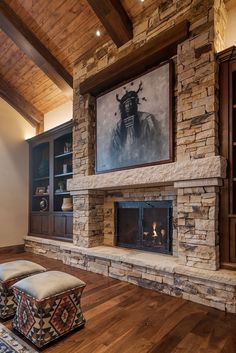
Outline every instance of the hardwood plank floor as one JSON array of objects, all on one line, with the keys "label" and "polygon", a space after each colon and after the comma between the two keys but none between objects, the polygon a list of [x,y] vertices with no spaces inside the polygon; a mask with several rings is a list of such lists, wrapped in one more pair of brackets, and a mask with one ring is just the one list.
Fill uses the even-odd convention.
[{"label": "hardwood plank floor", "polygon": [[[229,314],[207,307],[136,286],[106,277],[74,268],[63,264],[59,261],[27,253],[21,254],[0,254],[0,263],[17,259],[27,259],[41,264],[49,269],[65,271],[80,278],[87,283],[82,299],[82,307],[87,321],[85,328],[68,335],[43,350],[46,353],[193,353],[236,353],[236,315]],[[3,322],[7,327],[11,329],[11,321]]]}]

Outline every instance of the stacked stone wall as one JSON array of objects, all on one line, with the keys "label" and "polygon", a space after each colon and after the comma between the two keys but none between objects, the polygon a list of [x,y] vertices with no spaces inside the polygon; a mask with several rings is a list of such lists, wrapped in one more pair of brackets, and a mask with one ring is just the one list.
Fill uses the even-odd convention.
[{"label": "stacked stone wall", "polygon": [[215,270],[219,268],[219,246],[218,223],[219,201],[219,187],[213,186],[209,187],[201,186],[196,187],[180,188],[179,187],[177,201],[178,207],[178,231],[179,253],[178,251],[179,261],[183,265],[208,269]]},{"label": "stacked stone wall", "polygon": [[159,264],[150,264],[150,260],[146,263],[139,257],[139,261],[133,259],[133,256],[116,256],[109,255],[101,250],[100,251],[89,249],[84,249],[78,248],[71,249],[62,243],[53,241],[54,244],[45,240],[38,240],[34,241],[32,236],[26,243],[26,250],[34,253],[63,261],[63,263],[78,268],[114,278],[170,295],[175,296],[205,305],[211,306],[223,311],[236,313],[236,279],[233,271],[222,270],[218,272],[213,272],[205,269],[187,268],[178,264],[174,258],[167,260],[163,255],[159,255]]}]

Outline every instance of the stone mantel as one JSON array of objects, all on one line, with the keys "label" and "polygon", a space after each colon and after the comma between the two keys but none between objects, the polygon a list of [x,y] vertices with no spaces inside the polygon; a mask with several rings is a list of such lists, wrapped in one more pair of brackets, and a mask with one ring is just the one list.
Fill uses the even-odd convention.
[{"label": "stone mantel", "polygon": [[72,195],[82,191],[91,190],[103,190],[127,188],[160,186],[161,185],[176,184],[177,187],[178,182],[186,182],[197,181],[201,182],[205,181],[208,186],[207,180],[214,180],[215,182],[226,177],[226,160],[220,156],[214,156],[212,157],[204,158],[193,160],[186,160],[165,164],[131,169],[87,176],[74,176],[74,178],[68,181],[68,185],[67,186]]}]

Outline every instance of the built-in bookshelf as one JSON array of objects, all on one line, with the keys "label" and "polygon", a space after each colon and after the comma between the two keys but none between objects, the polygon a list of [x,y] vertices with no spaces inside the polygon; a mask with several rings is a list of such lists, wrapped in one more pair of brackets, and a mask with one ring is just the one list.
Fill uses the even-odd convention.
[{"label": "built-in bookshelf", "polygon": [[67,188],[67,180],[73,177],[73,171],[72,162],[73,152],[72,121],[55,128],[28,140],[30,147],[30,203],[29,226],[29,234],[44,237],[51,237],[62,240],[72,240],[73,226],[73,209],[71,196]]}]

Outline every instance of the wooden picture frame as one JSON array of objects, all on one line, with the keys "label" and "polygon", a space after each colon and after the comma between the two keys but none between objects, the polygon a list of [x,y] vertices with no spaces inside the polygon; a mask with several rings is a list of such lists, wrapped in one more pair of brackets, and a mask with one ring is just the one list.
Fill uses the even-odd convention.
[{"label": "wooden picture frame", "polygon": [[36,195],[44,195],[46,192],[46,187],[42,186],[38,186],[40,187],[36,187],[35,194]]},{"label": "wooden picture frame", "polygon": [[101,173],[118,170],[127,169],[156,164],[168,163],[173,161],[173,67],[172,59],[140,75],[132,80],[127,81],[100,95],[96,99],[96,173]]}]

